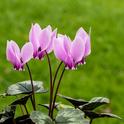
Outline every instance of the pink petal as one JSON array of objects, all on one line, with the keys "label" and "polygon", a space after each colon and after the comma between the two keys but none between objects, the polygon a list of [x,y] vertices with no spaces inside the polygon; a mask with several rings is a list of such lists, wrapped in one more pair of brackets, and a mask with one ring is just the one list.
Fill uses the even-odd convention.
[{"label": "pink petal", "polygon": [[57,30],[56,28],[52,33],[51,38],[51,40],[49,44],[47,49],[46,50],[47,54],[48,53],[52,52],[53,48],[53,39],[56,38]]},{"label": "pink petal", "polygon": [[72,43],[71,50],[70,50],[72,57],[75,62],[76,63],[80,61],[81,61],[84,56],[85,48],[85,43],[82,38],[78,37],[76,37],[74,41]]},{"label": "pink petal", "polygon": [[11,49],[9,45],[11,43],[7,42],[7,46],[6,51],[7,60],[11,62],[13,64],[17,63],[15,61],[15,55],[13,51]]},{"label": "pink petal", "polygon": [[86,41],[85,48],[85,54],[84,52],[85,56],[84,54],[85,57],[89,55],[90,55],[91,51],[91,46],[90,39],[90,35]]},{"label": "pink petal", "polygon": [[20,62],[20,50],[18,46],[15,41],[10,40],[12,41],[7,41],[7,45],[6,52],[7,60],[11,62],[11,63],[15,65],[15,64],[19,64]]},{"label": "pink petal", "polygon": [[70,50],[72,43],[70,39],[70,38],[65,35],[64,38],[64,48],[66,52],[66,53],[70,54]]},{"label": "pink petal", "polygon": [[50,30],[48,31],[52,32],[52,28],[51,25],[49,25],[44,29]]},{"label": "pink petal", "polygon": [[65,61],[66,69],[71,69],[75,68],[75,64],[72,57],[71,56],[67,56]]},{"label": "pink petal", "polygon": [[64,44],[63,41],[64,43],[64,38],[62,37],[57,37],[59,38],[55,38],[54,41],[53,45],[54,51],[55,56],[62,61],[66,62],[64,61],[66,61],[67,54],[64,48]]},{"label": "pink petal", "polygon": [[83,28],[81,28],[77,31],[76,36],[76,37],[80,37],[79,36],[86,42],[85,49],[85,54],[84,52],[85,56],[84,54],[85,57],[89,55],[91,52],[91,48],[90,39],[90,35],[88,34],[87,33]]},{"label": "pink petal", "polygon": [[12,50],[18,55],[16,56],[20,56],[20,49],[16,42],[11,40],[10,43]]},{"label": "pink petal", "polygon": [[21,51],[21,55],[23,63],[24,64],[28,62],[33,56],[33,47],[31,42],[26,43],[22,48]]},{"label": "pink petal", "polygon": [[40,35],[39,39],[41,50],[43,51],[47,49],[49,44],[51,40],[50,37],[51,39],[51,34],[50,30],[46,28],[47,29],[43,29]]},{"label": "pink petal", "polygon": [[34,49],[35,53],[39,47],[40,43],[39,45],[39,37],[42,30],[41,29],[40,25],[36,23],[34,26],[33,24],[29,33],[29,41],[32,42]]},{"label": "pink petal", "polygon": [[87,39],[88,35],[86,31],[81,27],[81,29],[80,27],[76,34],[77,38],[79,36],[85,40]]}]

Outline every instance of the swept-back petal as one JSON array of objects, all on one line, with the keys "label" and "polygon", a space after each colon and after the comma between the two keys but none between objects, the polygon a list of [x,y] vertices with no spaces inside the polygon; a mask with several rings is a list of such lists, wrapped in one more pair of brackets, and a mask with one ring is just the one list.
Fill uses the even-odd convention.
[{"label": "swept-back petal", "polygon": [[56,28],[52,33],[51,38],[51,40],[49,44],[47,49],[46,50],[47,54],[48,53],[52,52],[53,48],[53,39],[56,38],[57,30]]},{"label": "swept-back petal", "polygon": [[33,47],[31,42],[26,43],[22,48],[21,51],[21,56],[23,64],[27,63],[33,56]]},{"label": "swept-back petal", "polygon": [[82,28],[79,28],[76,34],[77,37],[79,37],[79,36],[85,40],[87,39],[88,35],[86,31],[81,27]]},{"label": "swept-back petal", "polygon": [[29,33],[29,41],[32,42],[34,49],[35,52],[39,47],[40,43],[39,45],[39,37],[41,32],[41,28],[39,24],[35,23],[37,24],[32,25],[32,26]]},{"label": "swept-back petal", "polygon": [[43,51],[47,49],[51,40],[50,37],[51,39],[51,33],[49,29],[47,28],[45,28],[45,30],[44,28],[40,34],[39,41],[42,52]]},{"label": "swept-back petal", "polygon": [[55,56],[62,61],[64,61],[65,63],[67,55],[67,54],[64,48],[64,38],[62,37],[57,37],[59,38],[54,38],[53,47]]},{"label": "swept-back petal", "polygon": [[18,46],[15,41],[10,40],[12,41],[7,41],[7,45],[6,52],[7,60],[11,62],[14,66],[15,67],[19,68],[21,66],[20,55],[20,50]]},{"label": "swept-back petal", "polygon": [[90,36],[82,27],[77,31],[76,36],[76,37],[80,37],[86,42],[85,47],[85,54],[84,52],[85,56],[84,54],[85,57],[89,55],[91,53],[91,49]]},{"label": "swept-back petal", "polygon": [[90,37],[89,35],[86,41],[85,48],[85,54],[84,52],[85,56],[84,54],[85,57],[89,55],[90,55],[91,51],[91,45],[90,41]]},{"label": "swept-back petal", "polygon": [[20,49],[16,42],[12,40],[10,42],[10,47],[11,47],[13,52],[17,54],[17,56],[20,56]]},{"label": "swept-back petal", "polygon": [[81,37],[76,37],[72,43],[71,50],[70,49],[71,55],[72,57],[76,64],[77,63],[80,61],[82,61],[80,60],[84,57],[85,47],[85,43]]},{"label": "swept-back petal", "polygon": [[70,38],[65,35],[64,38],[64,48],[66,52],[66,53],[70,54],[70,50],[72,43]]},{"label": "swept-back petal", "polygon": [[45,28],[43,28],[49,30],[52,34],[52,29],[51,25],[49,25]]},{"label": "swept-back petal", "polygon": [[11,63],[15,63],[15,56],[14,52],[11,47],[11,45],[9,41],[7,41],[6,54],[7,60],[11,62]]}]

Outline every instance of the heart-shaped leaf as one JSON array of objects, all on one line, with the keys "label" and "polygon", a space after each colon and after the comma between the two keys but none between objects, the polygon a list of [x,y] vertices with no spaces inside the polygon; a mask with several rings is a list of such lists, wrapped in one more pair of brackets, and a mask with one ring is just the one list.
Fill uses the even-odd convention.
[{"label": "heart-shaped leaf", "polygon": [[[10,96],[14,95],[25,94],[30,94],[32,92],[32,88],[31,83],[28,79],[28,81],[19,82],[8,87],[6,94],[6,95],[10,95]],[[43,86],[43,82],[39,81],[33,81],[33,84],[35,93],[43,93],[48,91],[46,90],[45,90]]]},{"label": "heart-shaped leaf", "polygon": [[77,108],[77,107],[85,104],[89,102],[88,101],[81,99],[76,99],[66,96],[59,94],[57,95],[67,100],[68,101]]},{"label": "heart-shaped leaf", "polygon": [[77,109],[76,109],[66,108],[68,109],[63,109],[59,111],[55,120],[55,123],[58,124],[89,124],[89,120],[85,119],[84,117],[84,113],[81,111]]},{"label": "heart-shaped leaf", "polygon": [[39,111],[33,111],[30,116],[31,120],[36,124],[53,124],[53,123],[50,117]]},{"label": "heart-shaped leaf", "polygon": [[110,103],[109,99],[104,97],[95,97],[93,98],[87,103],[81,106],[78,107],[83,111],[84,110],[92,110],[102,105]]},{"label": "heart-shaped leaf", "polygon": [[85,111],[85,115],[89,117],[89,118],[93,120],[93,119],[100,118],[108,117],[109,118],[113,118],[122,119],[120,117],[114,114],[108,113],[98,113],[90,111]]}]

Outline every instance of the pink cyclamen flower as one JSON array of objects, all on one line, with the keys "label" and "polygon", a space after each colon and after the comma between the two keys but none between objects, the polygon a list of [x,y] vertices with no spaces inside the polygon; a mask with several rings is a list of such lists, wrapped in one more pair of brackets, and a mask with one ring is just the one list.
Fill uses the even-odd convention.
[{"label": "pink cyclamen flower", "polygon": [[12,41],[7,41],[7,45],[6,52],[7,60],[13,64],[14,68],[14,69],[18,70],[22,70],[24,66],[24,64],[26,64],[32,57],[33,59],[33,48],[32,43],[29,42],[24,45],[21,50],[20,50],[19,46],[15,43],[17,42],[10,40]]},{"label": "pink cyclamen flower", "polygon": [[73,43],[70,39],[70,38],[65,35],[60,35],[56,38],[54,40],[54,52],[56,57],[65,63],[66,67],[66,68],[71,69],[75,69],[78,63],[79,64],[84,64],[85,62],[85,58],[89,55],[91,51],[90,42],[90,36],[82,29],[84,28],[80,28],[77,32],[75,37],[73,41]]},{"label": "pink cyclamen flower", "polygon": [[53,49],[53,40],[56,36],[56,31],[57,33],[56,28],[53,32],[51,27],[50,25],[43,29],[40,29],[42,28],[38,25],[40,24],[35,23],[37,24],[32,25],[29,35],[29,40],[33,45],[34,50],[33,57],[35,58],[42,59],[46,53],[50,53]]}]

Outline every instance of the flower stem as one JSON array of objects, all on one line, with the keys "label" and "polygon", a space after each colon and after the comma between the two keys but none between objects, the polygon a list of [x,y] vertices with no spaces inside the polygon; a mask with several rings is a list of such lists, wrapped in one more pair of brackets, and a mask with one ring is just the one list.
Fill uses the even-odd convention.
[{"label": "flower stem", "polygon": [[28,110],[26,106],[26,105],[25,103],[24,107],[26,111],[27,115],[29,115]]},{"label": "flower stem", "polygon": [[30,100],[32,104],[34,111],[35,109],[35,107],[33,103],[33,99],[31,95],[30,98]]},{"label": "flower stem", "polygon": [[93,121],[91,118],[90,123],[91,124],[92,124],[92,120]]},{"label": "flower stem", "polygon": [[[22,113],[24,116],[24,113],[22,105],[19,105]],[[17,100],[18,98],[18,96],[16,95]]]},{"label": "flower stem", "polygon": [[26,62],[26,64],[30,78],[32,89],[33,102],[33,107],[35,111],[36,109],[35,100],[35,96],[34,89],[32,76],[31,71],[28,64]]},{"label": "flower stem", "polygon": [[53,91],[54,89],[55,83],[58,72],[63,62],[61,61],[55,73],[55,75],[53,81]]},{"label": "flower stem", "polygon": [[22,106],[23,105],[19,105],[22,113],[24,116],[24,112]]},{"label": "flower stem", "polygon": [[57,96],[57,95],[60,85],[63,75],[65,71],[65,66],[60,76],[60,78],[57,85],[54,97],[53,102],[51,114],[52,119],[53,117],[54,108]]},{"label": "flower stem", "polygon": [[51,118],[51,112],[52,102],[53,90],[52,77],[52,71],[50,59],[46,51],[46,54],[49,66],[50,80],[50,95],[49,108],[49,114],[48,114]]},{"label": "flower stem", "polygon": [[[52,94],[52,98],[51,109],[52,109],[53,101],[53,97],[54,91],[55,83],[58,73],[59,70],[63,62],[61,61],[57,68],[54,76],[53,83]],[[52,110],[51,111],[51,116],[52,116]],[[52,117],[51,117],[51,118],[52,118]]]},{"label": "flower stem", "polygon": [[16,124],[16,122],[14,118],[13,120],[13,124]]}]

